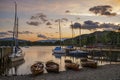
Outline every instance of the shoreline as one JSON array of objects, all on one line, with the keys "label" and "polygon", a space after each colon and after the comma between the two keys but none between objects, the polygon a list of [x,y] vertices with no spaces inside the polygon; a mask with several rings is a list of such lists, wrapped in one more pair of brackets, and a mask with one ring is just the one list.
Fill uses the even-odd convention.
[{"label": "shoreline", "polygon": [[69,70],[61,72],[56,74],[57,73],[47,73],[35,76],[31,75],[32,74],[25,75],[9,76],[0,76],[0,80],[120,80],[120,64],[106,64],[108,65],[97,66],[99,67],[95,69],[89,68],[81,68],[80,71],[75,71]]}]

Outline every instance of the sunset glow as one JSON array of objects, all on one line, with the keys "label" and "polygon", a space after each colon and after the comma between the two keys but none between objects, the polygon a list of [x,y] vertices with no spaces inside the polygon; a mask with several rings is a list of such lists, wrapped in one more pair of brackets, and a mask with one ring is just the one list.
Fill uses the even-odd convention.
[{"label": "sunset glow", "polygon": [[[81,25],[85,26],[87,25],[83,23],[86,21],[92,21],[93,23],[97,22],[99,23],[98,25],[106,23],[111,23],[110,25],[114,24],[116,25],[120,24],[120,0],[78,0],[63,0],[65,1],[59,0],[16,0],[18,7],[19,26],[19,39],[23,39],[33,41],[48,39],[55,39],[59,38],[59,33],[58,35],[59,30],[58,26],[58,22],[56,22],[57,19],[61,19],[61,24],[62,38],[71,38],[71,27],[70,29],[71,22],[71,20],[73,24],[78,21]],[[0,0],[0,38],[12,37],[12,34],[14,22],[14,0]],[[106,13],[106,12],[95,14],[91,11],[95,11],[93,10],[90,11],[90,8],[94,9],[94,7],[98,7],[105,8],[106,6],[112,9],[112,11]],[[88,34],[95,31],[95,30],[99,31],[103,30],[98,28],[94,29],[95,28],[88,29],[83,27],[82,30],[82,34]],[[76,29],[73,31],[75,32],[75,36],[77,36],[79,35],[79,31],[80,30]],[[39,35],[41,36],[38,36]]]}]

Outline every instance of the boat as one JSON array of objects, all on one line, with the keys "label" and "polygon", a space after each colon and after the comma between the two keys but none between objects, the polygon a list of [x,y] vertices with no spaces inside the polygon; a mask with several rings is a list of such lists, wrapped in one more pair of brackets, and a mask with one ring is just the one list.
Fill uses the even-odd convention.
[{"label": "boat", "polygon": [[66,58],[65,63],[72,63],[72,60],[67,59]]},{"label": "boat", "polygon": [[88,56],[88,52],[80,50],[72,50],[74,51],[69,51],[69,55],[77,57],[87,57]]},{"label": "boat", "polygon": [[74,63],[70,60],[65,60],[65,68],[67,69],[76,70],[74,71],[79,71],[80,69],[79,68],[79,64],[75,63]]},{"label": "boat", "polygon": [[68,53],[71,51],[75,51],[76,49],[72,46],[67,46],[65,49],[67,54]]},{"label": "boat", "polygon": [[86,58],[80,58],[80,61],[83,62],[87,62],[89,60]]},{"label": "boat", "polygon": [[[87,57],[88,53],[88,52],[80,50],[82,48],[80,47],[80,49],[74,49],[73,46],[71,46],[67,49],[71,49],[68,51],[68,55],[74,56],[77,57]],[[81,45],[81,27],[79,25],[79,36],[80,34],[79,41],[79,46],[82,46]],[[74,42],[73,38],[73,34],[74,30],[73,32],[73,26],[76,24],[78,25],[78,23],[73,23],[75,24],[73,25],[71,21],[72,34],[72,44],[74,45],[73,41]]]},{"label": "boat", "polygon": [[35,75],[42,74],[44,71],[44,66],[42,62],[37,62],[33,64],[30,69],[31,69],[32,74]]},{"label": "boat", "polygon": [[13,31],[13,45],[12,50],[13,50],[11,55],[9,57],[12,62],[17,61],[24,59],[24,55],[25,55],[22,50],[19,46],[18,41],[18,22],[17,9],[17,3],[15,1],[15,19]]},{"label": "boat", "polygon": [[46,68],[47,72],[53,72],[58,73],[59,71],[59,64],[56,63],[52,61],[48,61],[46,64]]},{"label": "boat", "polygon": [[61,37],[61,29],[60,22],[60,18],[59,20],[59,37],[60,41],[59,39],[60,43],[60,46],[55,47],[52,51],[53,53],[58,54],[56,53],[61,54],[65,54],[66,53],[65,50],[61,45],[61,40],[62,42]]},{"label": "boat", "polygon": [[82,61],[81,64],[82,67],[88,67],[93,68],[97,68],[97,62],[93,61]]},{"label": "boat", "polygon": [[72,44],[68,46],[67,45],[65,49],[67,54],[69,54],[69,52],[74,51],[77,49],[75,48],[74,47],[74,38],[73,40],[74,34],[73,25],[71,21],[71,23],[72,35],[72,43],[71,41]]},{"label": "boat", "polygon": [[14,67],[22,65],[24,62],[25,64],[25,60],[23,58],[21,61],[20,59],[18,63],[17,61],[11,63],[10,67]]},{"label": "boat", "polygon": [[12,63],[13,62],[20,61],[20,60],[24,60],[24,55],[25,55],[19,47],[13,47],[13,52],[9,57]]},{"label": "boat", "polygon": [[64,50],[61,46],[57,46],[57,48],[56,46],[54,50],[53,48],[53,54],[65,54],[65,48]]}]

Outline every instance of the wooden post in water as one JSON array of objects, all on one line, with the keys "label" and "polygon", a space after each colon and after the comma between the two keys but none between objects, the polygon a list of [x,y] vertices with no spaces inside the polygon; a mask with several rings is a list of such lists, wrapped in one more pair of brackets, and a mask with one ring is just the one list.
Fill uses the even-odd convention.
[{"label": "wooden post in water", "polygon": [[80,47],[79,47],[81,51],[81,46],[82,46],[81,43],[82,42],[81,39],[81,26],[79,26],[79,45]]},{"label": "wooden post in water", "polygon": [[5,74],[3,75],[8,75],[6,73],[8,72],[9,64],[9,56],[12,52],[12,48],[10,47],[0,47],[0,75]]},{"label": "wooden post in water", "polygon": [[2,68],[1,70],[2,66],[2,48],[0,48],[0,76],[2,72]]},{"label": "wooden post in water", "polygon": [[111,52],[111,46],[109,52],[110,63],[111,65],[111,57],[112,59]]},{"label": "wooden post in water", "polygon": [[102,64],[102,58],[103,54],[102,51],[102,47],[100,47],[100,59]]}]

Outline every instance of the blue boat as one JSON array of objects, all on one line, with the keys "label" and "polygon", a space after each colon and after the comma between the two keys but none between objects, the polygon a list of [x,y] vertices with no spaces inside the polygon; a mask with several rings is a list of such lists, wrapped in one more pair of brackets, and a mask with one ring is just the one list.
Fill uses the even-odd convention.
[{"label": "blue boat", "polygon": [[56,54],[54,53],[58,54],[56,53],[61,54],[65,54],[65,49],[64,49],[59,46],[57,46],[57,48],[56,46],[54,50],[53,48],[53,53]]},{"label": "blue boat", "polygon": [[75,51],[70,51],[68,55],[76,57],[87,57],[88,56],[88,52],[80,50],[73,50]]}]

